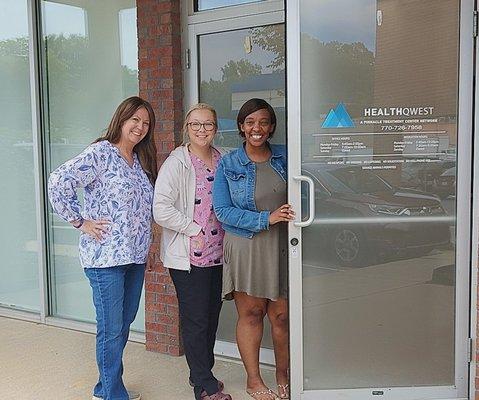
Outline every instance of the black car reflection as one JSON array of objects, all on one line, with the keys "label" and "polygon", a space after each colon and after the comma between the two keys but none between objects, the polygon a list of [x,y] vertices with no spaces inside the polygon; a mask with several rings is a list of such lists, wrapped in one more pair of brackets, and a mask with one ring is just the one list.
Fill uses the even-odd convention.
[{"label": "black car reflection", "polygon": [[[315,221],[312,226],[304,230],[304,241],[303,256],[305,264],[316,265],[325,261],[342,266],[362,266],[370,264],[385,256],[404,255],[406,251],[411,255],[425,254],[438,247],[449,243],[450,237],[448,222],[443,218],[447,214],[436,196],[415,189],[397,188],[372,171],[353,166],[331,167],[314,163],[304,163],[303,173],[311,177],[315,184]],[[303,195],[303,215],[308,215],[307,191],[305,186],[302,191]],[[412,217],[428,217],[418,219]]]}]

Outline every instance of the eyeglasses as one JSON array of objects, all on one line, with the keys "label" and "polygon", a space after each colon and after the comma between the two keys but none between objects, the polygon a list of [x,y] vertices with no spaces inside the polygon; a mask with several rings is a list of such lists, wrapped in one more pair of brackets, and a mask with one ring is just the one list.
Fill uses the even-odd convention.
[{"label": "eyeglasses", "polygon": [[212,122],[207,122],[203,123],[197,122],[189,122],[188,124],[193,131],[198,131],[202,128],[200,127],[204,127],[205,131],[212,131],[216,128],[216,124]]}]

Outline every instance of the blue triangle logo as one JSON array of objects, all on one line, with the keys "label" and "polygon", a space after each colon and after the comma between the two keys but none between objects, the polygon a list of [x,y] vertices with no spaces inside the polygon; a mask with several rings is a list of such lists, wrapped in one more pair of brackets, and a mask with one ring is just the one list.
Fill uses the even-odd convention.
[{"label": "blue triangle logo", "polygon": [[325,119],[321,127],[324,128],[351,128],[355,127],[354,123],[346,109],[346,108],[342,102],[339,102],[335,109],[331,109]]}]

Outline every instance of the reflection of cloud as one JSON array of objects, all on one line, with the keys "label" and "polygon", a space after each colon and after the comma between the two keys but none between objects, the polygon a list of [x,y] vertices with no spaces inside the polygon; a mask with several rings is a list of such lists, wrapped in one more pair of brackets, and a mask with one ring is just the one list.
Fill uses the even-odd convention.
[{"label": "reflection of cloud", "polygon": [[376,26],[376,0],[306,0],[302,2],[301,11],[301,32],[307,33],[323,42],[337,41],[343,43],[347,43],[362,42],[371,51],[375,52]]}]

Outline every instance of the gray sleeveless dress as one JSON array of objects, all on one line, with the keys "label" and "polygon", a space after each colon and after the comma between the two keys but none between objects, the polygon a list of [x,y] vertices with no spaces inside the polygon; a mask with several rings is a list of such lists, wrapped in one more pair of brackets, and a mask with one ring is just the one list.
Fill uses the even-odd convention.
[{"label": "gray sleeveless dress", "polygon": [[[287,225],[283,222],[270,226],[270,229],[255,234],[252,239],[242,237],[226,232],[224,240],[223,288],[222,293],[224,299],[231,300],[233,291],[244,292],[251,296],[276,300],[280,298],[287,298],[288,293],[287,248]],[[272,168],[268,160],[262,163],[256,163],[255,203],[258,210],[266,210],[273,211],[287,202],[286,184],[282,179]]]}]

